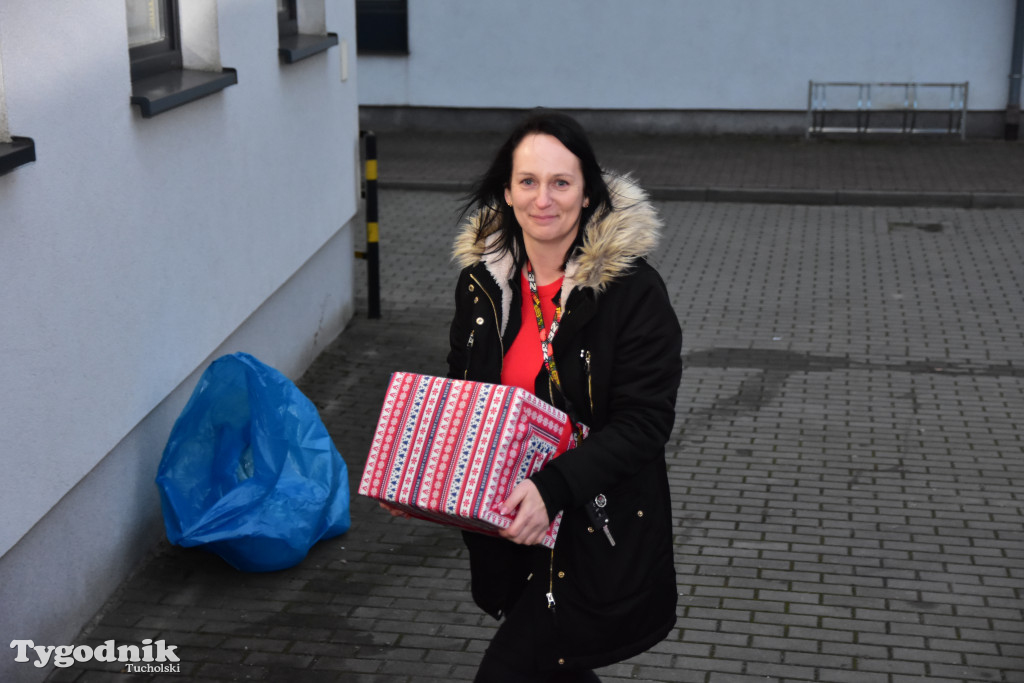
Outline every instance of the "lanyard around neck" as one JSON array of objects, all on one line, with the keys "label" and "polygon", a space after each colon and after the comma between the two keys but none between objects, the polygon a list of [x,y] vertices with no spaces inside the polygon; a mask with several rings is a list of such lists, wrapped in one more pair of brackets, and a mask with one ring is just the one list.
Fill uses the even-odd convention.
[{"label": "lanyard around neck", "polygon": [[554,317],[546,337],[544,333],[544,320],[536,280],[531,264],[527,261],[527,278],[529,285],[539,332],[544,363],[548,371],[551,383],[557,391],[561,393],[566,402],[567,410],[576,440],[575,445],[581,444],[587,433],[583,425],[575,421],[572,408],[562,388],[550,346],[558,329],[562,313],[560,304],[556,304]]},{"label": "lanyard around neck", "polygon": [[556,304],[554,317],[546,337],[544,333],[544,319],[535,276],[531,265],[528,260],[526,264],[528,282],[532,298],[537,325],[540,336],[543,359],[553,383],[558,390],[562,391],[554,359],[550,349],[551,343],[557,332],[562,312],[560,305]]}]

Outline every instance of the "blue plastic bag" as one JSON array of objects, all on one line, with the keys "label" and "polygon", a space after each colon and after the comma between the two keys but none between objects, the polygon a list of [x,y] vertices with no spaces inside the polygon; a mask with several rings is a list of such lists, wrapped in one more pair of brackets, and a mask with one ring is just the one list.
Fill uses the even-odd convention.
[{"label": "blue plastic bag", "polygon": [[285,376],[246,353],[218,357],[206,370],[172,430],[155,479],[160,492],[166,532],[171,543],[187,547],[200,546],[217,554],[239,570],[256,572],[280,570],[298,564],[317,541],[345,533],[350,525],[348,471],[311,401]]}]

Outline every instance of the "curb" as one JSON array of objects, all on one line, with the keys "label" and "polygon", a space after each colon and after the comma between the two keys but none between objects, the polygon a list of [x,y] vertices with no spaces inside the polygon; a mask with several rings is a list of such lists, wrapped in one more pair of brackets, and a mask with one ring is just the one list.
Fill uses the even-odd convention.
[{"label": "curb", "polygon": [[[651,199],[665,201],[792,204],[796,205],[873,206],[898,207],[938,207],[971,209],[1024,208],[1024,194],[985,192],[942,192],[851,190],[814,190],[808,189],[689,187],[650,185],[646,187]],[[391,180],[381,179],[378,186],[384,189],[468,193],[472,183],[465,181],[445,181]]]}]

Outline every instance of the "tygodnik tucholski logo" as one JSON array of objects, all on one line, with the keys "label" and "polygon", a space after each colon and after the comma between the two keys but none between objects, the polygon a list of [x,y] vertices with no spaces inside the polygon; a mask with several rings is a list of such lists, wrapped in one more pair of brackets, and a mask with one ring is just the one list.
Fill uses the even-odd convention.
[{"label": "tygodnik tucholski logo", "polygon": [[32,640],[13,640],[9,646],[17,650],[14,661],[26,663],[32,661],[35,667],[44,668],[52,659],[54,666],[60,668],[67,668],[78,662],[82,663],[91,661],[104,662],[115,662],[125,664],[124,671],[131,673],[180,673],[180,660],[175,651],[177,646],[168,646],[164,640],[143,639],[141,645],[117,645],[114,640],[108,640],[94,648],[86,645],[36,646]]}]

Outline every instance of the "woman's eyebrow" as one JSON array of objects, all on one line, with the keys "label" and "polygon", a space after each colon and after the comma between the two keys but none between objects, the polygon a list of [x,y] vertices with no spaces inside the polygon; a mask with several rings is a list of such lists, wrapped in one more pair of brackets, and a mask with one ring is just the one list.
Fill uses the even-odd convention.
[{"label": "woman's eyebrow", "polygon": [[[571,171],[562,171],[548,174],[551,177],[567,177],[571,178],[577,175]],[[513,172],[512,176],[533,176],[542,175],[532,171],[524,170]]]}]

